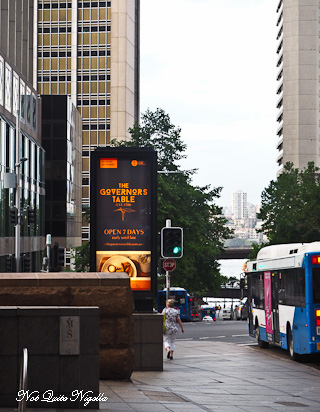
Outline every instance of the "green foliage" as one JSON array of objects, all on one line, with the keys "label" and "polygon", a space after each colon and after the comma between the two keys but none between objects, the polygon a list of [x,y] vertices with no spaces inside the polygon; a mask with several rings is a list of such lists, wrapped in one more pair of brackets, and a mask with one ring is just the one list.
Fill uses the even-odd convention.
[{"label": "green foliage", "polygon": [[131,140],[127,141],[118,141],[114,140],[110,143],[115,146],[138,147],[151,147],[157,152],[158,160],[158,170],[177,170],[178,168],[175,164],[175,162],[186,157],[183,153],[186,149],[187,146],[185,145],[180,137],[181,129],[175,126],[171,123],[169,115],[165,113],[162,109],[157,109],[154,113],[148,109],[145,113],[141,115],[141,120],[142,126],[137,123],[132,128],[128,128],[131,135]]},{"label": "green foliage", "polygon": [[90,263],[89,265],[90,259],[90,242],[85,242],[87,243],[84,243],[80,246],[76,248],[72,255],[74,259],[75,271],[78,272],[88,272],[90,268],[89,269]]},{"label": "green foliage", "polygon": [[269,185],[262,193],[262,206],[258,217],[263,220],[262,231],[268,236],[269,244],[293,243],[298,242],[312,242],[320,239],[320,178],[318,173],[319,169],[315,166],[313,162],[309,162],[307,167],[302,171],[293,167],[293,164],[288,162],[284,167],[284,170],[279,177],[277,181],[271,181]]},{"label": "green foliage", "polygon": [[[190,180],[195,170],[181,171],[176,162],[185,157],[184,153],[186,146],[182,141],[180,136],[181,130],[172,124],[168,115],[162,109],[158,109],[154,112],[148,110],[141,117],[141,125],[135,124],[133,128],[129,130],[133,140],[120,142],[112,141],[113,146],[126,146],[153,147],[158,153],[158,171],[176,171],[176,173],[164,173],[158,174],[158,233],[165,225],[166,219],[171,219],[173,226],[183,227],[184,233],[184,256],[176,261],[177,267],[172,273],[171,286],[181,286],[194,293],[203,293],[216,290],[220,287],[221,279],[217,258],[223,248],[224,240],[231,236],[231,231],[225,226],[226,220],[222,215],[222,210],[213,202],[220,197],[221,187],[211,189],[209,185],[204,187],[193,186]],[[165,283],[162,276],[159,283],[159,289]]]},{"label": "green foliage", "polygon": [[261,244],[253,243],[251,244],[252,248],[252,250],[249,255],[249,261],[251,260],[255,260],[259,251],[264,247],[268,245],[270,243],[266,243],[262,242]]}]

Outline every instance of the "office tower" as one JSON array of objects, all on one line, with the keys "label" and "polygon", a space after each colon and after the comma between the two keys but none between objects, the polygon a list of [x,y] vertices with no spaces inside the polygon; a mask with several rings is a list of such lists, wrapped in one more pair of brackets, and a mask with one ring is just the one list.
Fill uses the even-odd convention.
[{"label": "office tower", "polygon": [[277,82],[277,92],[278,96],[277,105],[279,111],[277,116],[278,128],[277,133],[278,137],[277,148],[279,152],[277,160],[280,173],[286,161],[293,162],[294,166],[300,169],[306,167],[308,162],[314,161],[316,166],[319,166],[319,67],[320,60],[319,55],[319,3],[312,0],[279,0],[277,7],[277,65],[278,69]]},{"label": "office tower", "polygon": [[247,193],[245,193],[241,190],[236,191],[238,192],[233,193],[232,212],[232,216],[234,220],[240,219],[244,219],[248,218],[247,197]]},{"label": "office tower", "polygon": [[34,38],[33,34],[34,26],[34,0],[0,0],[0,47],[5,55],[11,62],[23,75],[28,82],[32,85],[33,81],[33,46]]},{"label": "office tower", "polygon": [[[41,111],[41,102],[36,92],[27,78],[0,49],[0,272],[31,271],[41,271],[42,253],[45,246],[44,229],[44,151],[40,143],[41,131],[40,115]],[[15,49],[15,43],[11,41],[11,48]],[[10,1],[10,5],[14,6],[14,1]],[[21,263],[17,268],[16,262]]]},{"label": "office tower", "polygon": [[[99,146],[105,146],[113,139],[124,140],[129,138],[128,130],[138,118],[139,114],[139,0],[86,1],[70,0],[37,0],[37,29],[38,35],[34,55],[34,77],[37,81],[38,90],[41,95],[54,94],[66,94],[70,96],[73,104],[77,107],[82,117],[82,208],[89,207],[90,202],[89,187],[90,153]],[[84,218],[82,229],[82,240],[89,239],[89,227]]]}]

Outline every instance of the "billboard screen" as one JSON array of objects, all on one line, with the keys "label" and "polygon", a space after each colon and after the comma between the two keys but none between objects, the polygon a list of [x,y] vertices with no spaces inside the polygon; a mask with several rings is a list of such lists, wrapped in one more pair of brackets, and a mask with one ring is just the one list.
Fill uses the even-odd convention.
[{"label": "billboard screen", "polygon": [[109,273],[124,272],[128,274],[133,291],[140,292],[151,292],[156,278],[156,173],[156,152],[150,149],[140,148],[98,148],[91,156],[91,197],[90,230],[91,271]]}]

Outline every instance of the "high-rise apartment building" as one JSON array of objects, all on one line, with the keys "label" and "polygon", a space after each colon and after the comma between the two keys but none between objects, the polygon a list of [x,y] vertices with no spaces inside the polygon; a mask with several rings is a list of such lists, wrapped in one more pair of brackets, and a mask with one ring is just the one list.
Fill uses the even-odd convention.
[{"label": "high-rise apartment building", "polygon": [[232,212],[232,217],[234,220],[241,219],[246,219],[248,218],[247,197],[247,193],[245,193],[241,190],[236,191],[238,192],[233,193]]},{"label": "high-rise apartment building", "polygon": [[[138,120],[139,112],[139,14],[140,0],[85,1],[71,0],[35,0],[37,41],[35,42],[34,59],[34,75],[40,95],[66,94],[71,96],[72,103],[77,107],[82,117],[82,208],[88,207],[90,203],[89,185],[90,181],[90,153],[100,146],[105,146],[113,139],[124,140],[129,138],[128,129]],[[82,229],[82,240],[89,239],[89,229],[84,218]]]},{"label": "high-rise apartment building", "polygon": [[319,45],[319,2],[312,0],[279,0],[277,7],[277,60],[278,72],[277,79],[278,83],[277,88],[278,99],[277,104],[279,111],[277,116],[278,128],[277,133],[278,137],[277,148],[279,152],[277,160],[280,172],[284,164],[289,161],[293,162],[294,166],[300,169],[306,167],[308,162],[314,161],[316,166],[320,166],[319,141],[319,67],[320,62]]}]

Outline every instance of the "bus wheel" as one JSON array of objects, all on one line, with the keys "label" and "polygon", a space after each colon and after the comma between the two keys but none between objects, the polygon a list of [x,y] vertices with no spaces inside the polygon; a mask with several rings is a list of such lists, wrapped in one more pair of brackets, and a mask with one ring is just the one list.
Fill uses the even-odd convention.
[{"label": "bus wheel", "polygon": [[301,362],[303,361],[303,357],[295,352],[294,351],[293,339],[292,332],[290,327],[289,325],[287,332],[287,343],[290,356],[291,360]]},{"label": "bus wheel", "polygon": [[269,347],[269,343],[264,341],[260,339],[260,329],[259,324],[256,324],[255,328],[256,336],[257,341],[259,349],[260,348],[267,348]]}]

